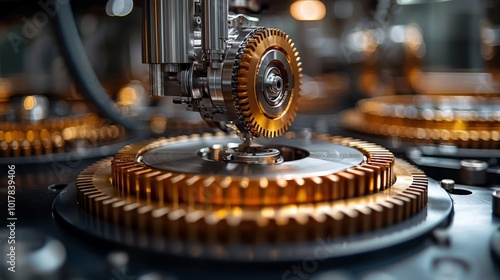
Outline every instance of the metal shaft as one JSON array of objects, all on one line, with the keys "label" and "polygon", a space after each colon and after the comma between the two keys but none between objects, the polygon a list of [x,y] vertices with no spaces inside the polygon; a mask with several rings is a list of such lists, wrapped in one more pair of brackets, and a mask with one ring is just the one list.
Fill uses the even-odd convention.
[{"label": "metal shaft", "polygon": [[162,70],[162,64],[158,64],[157,63],[153,64],[149,64],[149,71],[150,79],[149,77],[150,87],[150,94],[153,96],[161,96],[165,95],[164,91],[165,87],[165,81],[164,74]]},{"label": "metal shaft", "polygon": [[203,16],[202,27],[202,49],[208,55],[211,60],[221,60],[225,47],[225,43],[228,37],[228,0],[202,0],[202,7]]},{"label": "metal shaft", "polygon": [[193,19],[193,0],[143,0],[143,63],[190,63],[190,59],[189,54],[194,50],[193,41],[193,32],[194,34]]},{"label": "metal shaft", "polygon": [[155,96],[168,95],[166,91],[167,85],[165,79],[166,75],[165,72],[176,72],[180,69],[179,64],[186,64],[191,63],[190,54],[194,52],[194,25],[193,21],[194,9],[194,2],[191,0],[143,0],[143,63],[150,63],[150,87],[151,95]]}]

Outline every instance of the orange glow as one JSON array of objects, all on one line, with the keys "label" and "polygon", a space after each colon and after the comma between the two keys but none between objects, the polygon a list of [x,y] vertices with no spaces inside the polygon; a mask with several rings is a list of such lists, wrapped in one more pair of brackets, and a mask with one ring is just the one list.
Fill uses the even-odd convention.
[{"label": "orange glow", "polygon": [[135,103],[137,99],[137,92],[135,88],[127,86],[121,89],[118,94],[118,103],[121,105],[126,106],[131,105]]},{"label": "orange glow", "polygon": [[4,79],[0,77],[0,100],[4,99],[8,99],[12,92],[12,85],[10,81],[6,79]]},{"label": "orange glow", "polygon": [[326,7],[321,1],[317,0],[297,0],[291,4],[290,8],[290,12],[293,17],[297,20],[304,21],[315,21],[320,20],[324,18],[326,14]]},{"label": "orange glow", "polygon": [[35,97],[31,96],[28,96],[24,98],[24,102],[23,103],[24,109],[28,111],[33,109],[37,104],[37,101]]}]

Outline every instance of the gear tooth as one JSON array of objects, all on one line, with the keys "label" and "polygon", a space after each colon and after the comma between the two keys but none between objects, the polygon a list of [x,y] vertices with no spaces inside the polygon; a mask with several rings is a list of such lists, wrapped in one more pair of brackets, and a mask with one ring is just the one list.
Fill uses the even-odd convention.
[{"label": "gear tooth", "polygon": [[247,77],[249,75],[249,71],[250,65],[249,65],[246,63],[241,65],[237,74],[237,78],[242,77]]},{"label": "gear tooth", "polygon": [[246,93],[248,88],[248,83],[247,85],[248,79],[245,75],[245,77],[238,77],[238,90],[242,91]]},{"label": "gear tooth", "polygon": [[240,107],[243,106],[248,105],[248,96],[247,91],[239,91],[237,94],[238,100],[239,98],[238,102]]},{"label": "gear tooth", "polygon": [[188,175],[190,176],[186,176],[185,180],[185,184],[188,186],[192,186],[198,183],[198,182],[200,178],[199,176],[195,175]]},{"label": "gear tooth", "polygon": [[179,207],[177,206],[181,203],[180,198],[180,194],[182,191],[182,185],[185,185],[185,181],[186,175],[184,174],[179,174],[176,176],[171,177],[170,181],[171,185],[170,186],[170,190],[168,190],[167,195],[174,204],[174,208]]},{"label": "gear tooth", "polygon": [[[242,115],[245,119],[253,115],[251,113],[248,109],[246,110],[242,110]],[[250,127],[252,125],[248,125],[248,123],[246,124]]]},{"label": "gear tooth", "polygon": [[238,74],[242,75],[242,73],[244,73],[243,75],[248,75],[251,66],[252,66],[250,62],[248,62],[252,59],[250,55],[247,62],[246,60],[241,62],[239,68]]},{"label": "gear tooth", "polygon": [[[233,182],[232,178],[229,176],[227,176],[221,179],[220,177],[217,181],[218,182],[222,193],[221,198],[222,199],[218,202],[227,206],[228,206],[235,202],[235,200],[234,196],[231,191],[231,186]],[[213,185],[211,184],[207,186],[207,190]]]},{"label": "gear tooth", "polygon": [[[239,90],[239,88],[245,86],[245,87],[249,85],[246,83],[248,80],[248,75],[243,75],[247,72],[245,71],[241,73],[239,74],[241,75],[236,76],[234,80],[233,79],[233,83],[235,86],[236,90]],[[243,81],[240,79],[244,79]]]},{"label": "gear tooth", "polygon": [[257,48],[257,44],[258,45],[262,42],[263,38],[263,34],[262,33],[258,33],[254,35],[253,39],[255,43],[254,44]]},{"label": "gear tooth", "polygon": [[244,177],[240,179],[239,186],[244,189],[248,188],[250,184],[250,179],[248,177]]},{"label": "gear tooth", "polygon": [[[277,186],[280,188],[279,192],[277,193],[281,193],[281,191],[285,190],[285,189],[288,185],[288,181],[285,179],[281,177],[278,177],[276,181]],[[286,196],[282,195],[279,195],[280,198],[284,198]]]},{"label": "gear tooth", "polygon": [[267,178],[263,177],[259,179],[259,187],[262,189],[266,189],[269,185],[269,180]]},{"label": "gear tooth", "polygon": [[251,67],[251,62],[253,58],[253,54],[251,53],[247,54],[245,54],[244,57],[245,61],[244,59],[240,64],[240,69],[243,68],[247,70]]},{"label": "gear tooth", "polygon": [[239,103],[238,107],[243,110],[244,109],[249,109],[249,108],[245,106],[249,106],[248,103],[248,99],[246,94],[245,93],[247,92],[242,92],[245,94],[238,94],[238,103]]},{"label": "gear tooth", "polygon": [[251,43],[247,44],[245,51],[249,52],[247,53],[251,53],[255,51],[256,51],[257,46],[254,44]]},{"label": "gear tooth", "polygon": [[259,126],[254,126],[250,128],[252,129],[251,130],[256,134],[261,136],[266,137],[263,133],[259,131]]},{"label": "gear tooth", "polygon": [[252,39],[248,40],[247,44],[247,48],[252,46],[256,46],[261,42],[258,42],[258,36],[254,36]]},{"label": "gear tooth", "polygon": [[242,103],[244,104],[240,104],[240,108],[242,112],[242,113],[244,116],[248,116],[251,115],[250,109],[251,109],[249,104],[247,103]]},{"label": "gear tooth", "polygon": [[223,188],[229,188],[231,184],[233,181],[232,177],[228,176],[227,176],[220,182],[222,183],[220,183]]}]

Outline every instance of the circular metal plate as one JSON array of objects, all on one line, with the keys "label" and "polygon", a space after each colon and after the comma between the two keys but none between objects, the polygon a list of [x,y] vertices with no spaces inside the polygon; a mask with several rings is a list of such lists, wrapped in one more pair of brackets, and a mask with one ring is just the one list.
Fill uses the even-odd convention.
[{"label": "circular metal plate", "polygon": [[265,147],[300,147],[308,152],[309,156],[301,159],[290,161],[275,165],[252,165],[230,164],[223,162],[208,161],[198,156],[198,152],[203,148],[218,145],[226,146],[230,143],[234,143],[240,140],[235,137],[229,136],[209,139],[201,138],[167,145],[152,149],[140,155],[138,160],[146,165],[155,169],[181,173],[209,175],[214,174],[221,175],[276,178],[280,174],[287,174],[287,176],[299,176],[303,177],[322,176],[346,169],[360,164],[365,156],[357,149],[341,145],[310,139],[290,139],[278,138],[253,141],[257,144],[261,144],[265,141]]}]

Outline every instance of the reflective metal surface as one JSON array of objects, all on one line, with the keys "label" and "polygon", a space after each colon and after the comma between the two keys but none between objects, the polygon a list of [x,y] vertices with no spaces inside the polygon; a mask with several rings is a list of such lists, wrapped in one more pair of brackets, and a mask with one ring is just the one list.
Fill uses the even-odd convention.
[{"label": "reflective metal surface", "polygon": [[194,9],[193,1],[173,0],[162,1],[154,0],[143,1],[144,28],[142,43],[143,41],[143,62],[152,64],[183,63],[191,63],[190,55],[194,49],[193,35],[194,27],[192,12]]},{"label": "reflective metal surface", "polygon": [[197,154],[201,149],[219,144],[225,146],[231,143],[238,143],[239,139],[235,137],[215,137],[211,139],[202,138],[178,143],[168,144],[162,147],[155,148],[139,155],[139,161],[152,168],[168,171],[204,175],[216,174],[222,176],[246,176],[259,178],[264,177],[274,178],[281,176],[285,177],[304,176],[310,177],[331,174],[357,165],[364,161],[363,155],[359,150],[342,145],[313,140],[277,138],[272,140],[254,141],[256,145],[264,143],[264,147],[276,147],[280,149],[284,147],[296,148],[307,152],[308,156],[297,160],[285,160],[284,164],[270,165],[242,165],[220,164],[200,158]]},{"label": "reflective metal surface", "polygon": [[[301,279],[500,279],[499,161],[499,50],[500,2],[492,0],[471,1],[383,0],[376,1],[330,0],[277,1],[259,0],[78,1],[48,1],[0,0],[0,165],[0,182],[15,181],[15,192],[0,183],[0,215],[6,223],[0,233],[0,279]],[[100,87],[100,98],[82,99],[90,109],[69,122],[67,118],[82,108],[65,103]],[[239,131],[243,141],[235,136],[209,136],[211,128]],[[12,246],[16,246],[16,274],[9,271]],[[135,127],[119,124],[130,116],[140,121]],[[107,119],[116,107],[126,118]],[[15,199],[16,220],[7,220],[9,213]],[[92,85],[82,85],[83,77],[91,77],[96,76]],[[62,37],[60,23],[74,30]],[[143,128],[144,134],[121,130]],[[4,171],[15,165],[15,177]],[[71,63],[75,49],[80,63]],[[104,108],[100,100],[114,99]],[[149,137],[165,139],[142,141]]]}]

